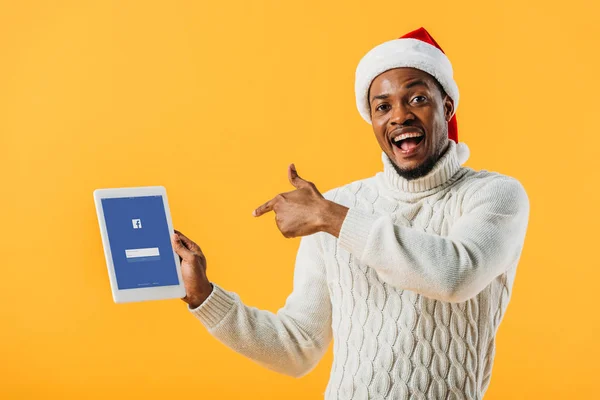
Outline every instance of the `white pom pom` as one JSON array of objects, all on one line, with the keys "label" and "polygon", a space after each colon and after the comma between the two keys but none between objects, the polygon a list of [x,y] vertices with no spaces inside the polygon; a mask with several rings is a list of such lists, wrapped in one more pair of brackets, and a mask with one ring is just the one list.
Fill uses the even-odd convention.
[{"label": "white pom pom", "polygon": [[466,143],[462,142],[458,142],[456,146],[456,148],[458,160],[461,165],[465,163],[468,159],[470,155],[470,151]]}]

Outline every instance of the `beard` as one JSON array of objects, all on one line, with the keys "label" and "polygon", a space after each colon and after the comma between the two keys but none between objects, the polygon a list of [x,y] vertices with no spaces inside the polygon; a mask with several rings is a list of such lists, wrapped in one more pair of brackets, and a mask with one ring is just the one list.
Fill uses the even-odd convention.
[{"label": "beard", "polygon": [[442,132],[438,135],[439,139],[435,145],[436,147],[435,151],[426,159],[422,163],[415,167],[410,169],[404,169],[400,167],[391,159],[391,163],[398,174],[403,178],[407,180],[412,180],[420,178],[428,174],[434,167],[439,159],[440,159],[447,149],[448,137],[448,124],[443,124]]}]

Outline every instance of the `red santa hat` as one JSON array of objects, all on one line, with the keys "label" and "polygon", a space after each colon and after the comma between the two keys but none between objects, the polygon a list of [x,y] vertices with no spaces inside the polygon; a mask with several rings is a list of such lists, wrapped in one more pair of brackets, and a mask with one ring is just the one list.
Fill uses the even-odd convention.
[{"label": "red santa hat", "polygon": [[457,123],[455,114],[458,107],[459,97],[458,88],[453,78],[453,70],[450,61],[438,44],[425,29],[421,27],[396,39],[382,43],[371,50],[360,60],[356,70],[355,87],[356,102],[360,115],[371,125],[370,108],[368,98],[368,94],[372,81],[380,74],[390,69],[402,67],[412,67],[426,72],[435,78],[453,101],[454,105],[454,111],[452,117],[448,123],[448,138],[457,143],[457,153],[460,164],[465,163],[470,154],[468,146],[464,143],[458,141]]}]

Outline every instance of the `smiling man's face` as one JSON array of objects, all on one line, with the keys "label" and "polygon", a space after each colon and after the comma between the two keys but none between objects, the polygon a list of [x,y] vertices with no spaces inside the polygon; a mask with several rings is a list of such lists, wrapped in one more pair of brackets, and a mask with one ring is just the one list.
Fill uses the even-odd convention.
[{"label": "smiling man's face", "polygon": [[[380,146],[390,159],[401,176],[407,179],[415,179],[423,176],[430,172],[436,162],[446,149],[448,142],[448,124],[453,112],[453,103],[450,97],[444,93],[441,87],[433,77],[426,72],[413,68],[395,68],[382,73],[373,80],[369,92],[370,113],[374,132]],[[408,134],[415,137],[398,140],[403,138]]]}]

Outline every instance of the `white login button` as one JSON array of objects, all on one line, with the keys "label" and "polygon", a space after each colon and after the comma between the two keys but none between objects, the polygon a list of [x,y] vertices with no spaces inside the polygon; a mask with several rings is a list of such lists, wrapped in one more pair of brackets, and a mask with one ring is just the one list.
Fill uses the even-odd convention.
[{"label": "white login button", "polygon": [[125,251],[126,257],[128,262],[135,262],[144,261],[159,260],[160,258],[159,247],[154,247],[150,248],[126,249]]}]

